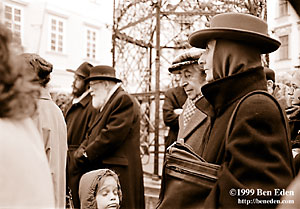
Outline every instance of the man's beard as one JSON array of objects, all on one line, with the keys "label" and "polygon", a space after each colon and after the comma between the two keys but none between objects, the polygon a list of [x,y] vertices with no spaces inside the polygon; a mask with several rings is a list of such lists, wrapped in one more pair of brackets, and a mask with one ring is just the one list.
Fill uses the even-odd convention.
[{"label": "man's beard", "polygon": [[72,95],[76,98],[80,97],[85,91],[85,88],[79,88],[81,89],[73,88]]},{"label": "man's beard", "polygon": [[92,101],[92,105],[95,109],[99,109],[104,105],[105,99],[103,98],[99,98],[95,96],[93,96]]}]

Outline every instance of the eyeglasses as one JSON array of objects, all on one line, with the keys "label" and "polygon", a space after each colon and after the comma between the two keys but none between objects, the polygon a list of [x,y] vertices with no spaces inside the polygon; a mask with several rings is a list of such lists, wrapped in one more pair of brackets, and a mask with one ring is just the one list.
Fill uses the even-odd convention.
[{"label": "eyeglasses", "polygon": [[90,81],[89,84],[91,86],[93,86],[100,83],[103,83],[103,81],[98,81],[100,80],[96,81]]}]

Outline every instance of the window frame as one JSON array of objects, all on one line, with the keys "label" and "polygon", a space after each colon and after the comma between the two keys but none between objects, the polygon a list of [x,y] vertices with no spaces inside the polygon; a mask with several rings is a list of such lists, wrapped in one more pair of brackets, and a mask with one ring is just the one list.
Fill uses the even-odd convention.
[{"label": "window frame", "polygon": [[[279,60],[288,60],[289,58],[289,36],[290,35],[287,34],[279,36],[279,39],[281,43],[281,45],[279,49]],[[285,38],[285,40],[282,39]]]},{"label": "window frame", "polygon": [[[50,15],[49,18],[49,28],[48,49],[49,51],[57,53],[63,53],[63,55],[66,51],[66,21],[65,19],[58,16],[52,15]],[[58,36],[62,36],[62,47],[61,45],[62,50],[60,52],[59,49],[59,41]],[[52,49],[52,34],[55,34],[55,49]],[[62,32],[59,31],[60,28],[59,27],[60,21],[62,24]],[[56,26],[54,30],[53,28],[53,24],[52,24],[54,20],[56,21],[55,26]]]},{"label": "window frame", "polygon": [[[84,54],[85,52],[84,56],[86,59],[93,60],[97,60],[97,53],[98,37],[99,31],[95,28],[88,26],[86,26],[85,29],[85,44],[84,49],[85,47]],[[94,39],[95,37],[95,40],[91,40],[92,37],[88,38],[88,33],[89,31],[95,34]],[[95,51],[93,55],[93,52],[90,52],[90,56],[88,56],[88,54],[90,50],[93,51],[93,50]],[[94,43],[94,49],[91,45],[93,45]],[[90,45],[90,49],[88,46]]]},{"label": "window frame", "polygon": [[279,0],[278,7],[278,13],[279,17],[283,17],[289,15],[288,1],[286,0]]},{"label": "window frame", "polygon": [[[22,7],[12,4],[7,3],[3,3],[3,22],[7,27],[10,31],[12,31],[14,39],[15,39],[21,46],[24,40],[24,26],[23,22],[24,16],[24,10]],[[11,14],[12,16],[10,22],[11,26],[9,27],[7,24],[7,23],[9,19],[6,18],[6,7],[10,7],[12,9]],[[16,21],[15,18],[15,10],[20,10],[20,16],[19,14],[20,20],[21,21]],[[20,29],[18,30],[19,34],[19,39],[16,39],[16,31],[15,26],[18,25],[20,26]],[[16,24],[16,22],[18,23],[20,24]]]}]

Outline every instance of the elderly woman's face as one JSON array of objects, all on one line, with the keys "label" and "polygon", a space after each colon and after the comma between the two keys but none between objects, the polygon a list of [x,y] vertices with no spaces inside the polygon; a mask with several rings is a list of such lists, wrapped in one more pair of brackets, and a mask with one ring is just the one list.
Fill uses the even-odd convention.
[{"label": "elderly woman's face", "polygon": [[213,56],[216,43],[216,40],[212,40],[207,43],[206,51],[200,56],[198,63],[203,65],[204,67],[204,69],[207,75],[206,77],[206,81],[209,82],[213,80]]},{"label": "elderly woman's face", "polygon": [[201,94],[201,88],[206,82],[205,80],[206,76],[205,71],[204,73],[203,67],[197,64],[193,64],[195,65],[190,65],[181,70],[180,74],[181,78],[181,84],[183,87],[187,95],[190,99],[194,99],[195,98],[199,95]]}]

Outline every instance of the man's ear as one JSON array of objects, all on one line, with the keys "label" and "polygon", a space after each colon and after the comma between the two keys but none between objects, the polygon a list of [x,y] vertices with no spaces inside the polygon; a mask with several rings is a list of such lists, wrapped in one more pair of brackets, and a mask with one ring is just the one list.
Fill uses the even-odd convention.
[{"label": "man's ear", "polygon": [[110,90],[112,87],[112,82],[107,80],[105,80],[103,81],[104,85],[105,89],[106,89]]}]

